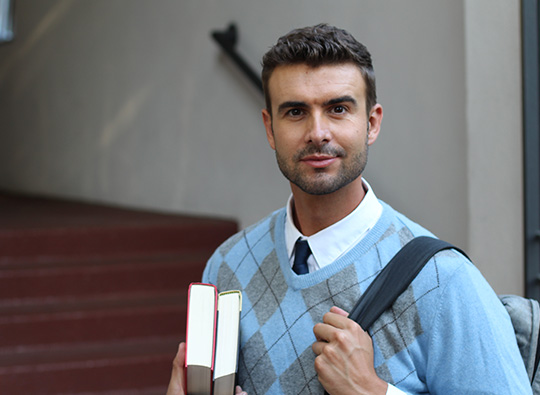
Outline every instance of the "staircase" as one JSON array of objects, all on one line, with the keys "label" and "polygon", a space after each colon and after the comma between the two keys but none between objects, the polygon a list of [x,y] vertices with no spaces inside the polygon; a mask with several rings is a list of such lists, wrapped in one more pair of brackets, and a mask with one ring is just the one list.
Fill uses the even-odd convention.
[{"label": "staircase", "polygon": [[0,194],[0,394],[118,394],[164,394],[170,377],[171,364],[180,341],[185,340],[185,322],[187,287],[191,281],[199,281],[206,261],[217,246],[238,229],[236,223],[231,221],[144,212],[75,202],[4,194]]}]

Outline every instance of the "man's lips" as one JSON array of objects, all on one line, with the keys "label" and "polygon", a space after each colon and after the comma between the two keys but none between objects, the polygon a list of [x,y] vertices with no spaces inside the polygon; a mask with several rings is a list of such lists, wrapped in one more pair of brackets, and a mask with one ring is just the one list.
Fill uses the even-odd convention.
[{"label": "man's lips", "polygon": [[308,155],[302,158],[301,161],[302,162],[311,167],[316,168],[323,168],[327,167],[333,163],[338,159],[336,156],[327,155],[321,154],[323,155]]}]

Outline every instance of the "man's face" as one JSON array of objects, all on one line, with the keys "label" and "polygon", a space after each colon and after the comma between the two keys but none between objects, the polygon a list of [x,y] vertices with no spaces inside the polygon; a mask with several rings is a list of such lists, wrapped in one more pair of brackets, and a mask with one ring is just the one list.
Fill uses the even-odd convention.
[{"label": "man's face", "polygon": [[[365,94],[365,84],[361,72],[355,65],[347,63],[313,68],[303,64],[277,67],[271,75],[268,87],[272,104],[271,113],[263,109],[263,117],[270,145],[276,152],[276,157],[280,170],[291,183],[293,188],[297,187],[304,192],[313,195],[329,194],[339,190],[355,181],[358,183],[367,161],[368,146],[375,141],[382,116],[382,109],[378,104],[371,109],[369,117],[366,113]],[[374,129],[368,122],[376,123]]]}]

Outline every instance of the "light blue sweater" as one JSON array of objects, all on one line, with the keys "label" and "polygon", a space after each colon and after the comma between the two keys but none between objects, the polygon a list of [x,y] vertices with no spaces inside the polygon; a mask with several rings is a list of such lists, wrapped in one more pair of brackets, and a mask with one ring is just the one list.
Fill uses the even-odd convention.
[{"label": "light blue sweater", "polygon": [[[204,272],[203,281],[215,284],[219,291],[238,289],[243,290],[243,308],[241,318],[241,349],[239,365],[239,384],[250,394],[322,394],[324,390],[318,381],[314,366],[315,355],[310,347],[315,340],[312,328],[334,304],[349,311],[374,278],[402,246],[415,236],[432,234],[381,202],[384,208],[381,218],[361,242],[333,263],[313,273],[298,276],[291,270],[285,247],[284,234],[285,209],[278,210],[258,223],[230,238],[211,257]],[[474,265],[454,250],[438,253],[426,266],[395,304],[378,319],[370,330],[374,345],[374,364],[379,377],[408,393],[455,394],[531,394],[526,372],[520,356],[509,317],[498,298]]]}]

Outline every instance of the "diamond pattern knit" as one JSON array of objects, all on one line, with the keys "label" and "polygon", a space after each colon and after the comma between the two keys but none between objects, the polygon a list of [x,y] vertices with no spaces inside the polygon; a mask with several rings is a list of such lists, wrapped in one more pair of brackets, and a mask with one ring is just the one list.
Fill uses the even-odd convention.
[{"label": "diamond pattern knit", "polygon": [[[283,231],[286,210],[279,210],[260,222],[234,236],[220,247],[211,258],[204,272],[203,281],[216,284],[219,291],[238,289],[243,290],[243,308],[241,316],[241,350],[239,364],[239,384],[250,394],[322,394],[324,390],[318,380],[314,367],[315,355],[310,347],[315,340],[312,328],[333,305],[349,311],[377,274],[398,250],[413,237],[430,233],[384,204],[384,212],[379,222],[358,245],[330,265],[313,273],[298,276],[292,271],[286,255]],[[437,315],[441,297],[441,287],[454,272],[466,265],[475,273],[473,266],[456,252],[446,251],[436,255],[396,303],[379,318],[370,330],[374,343],[374,357],[377,374],[386,381],[414,392],[428,391],[426,368],[427,362],[426,351],[433,340],[429,333]]]}]

